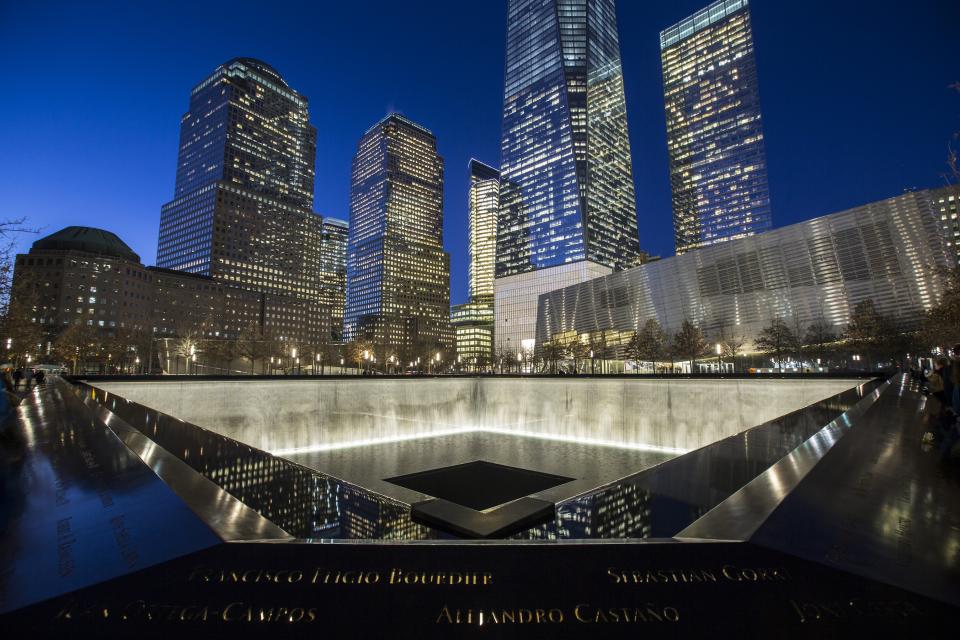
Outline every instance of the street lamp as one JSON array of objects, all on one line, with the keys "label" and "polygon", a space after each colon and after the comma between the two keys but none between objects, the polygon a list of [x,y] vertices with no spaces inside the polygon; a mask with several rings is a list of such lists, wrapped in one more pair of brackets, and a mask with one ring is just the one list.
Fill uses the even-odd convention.
[{"label": "street lamp", "polygon": [[140,359],[138,355],[136,358],[135,356],[135,365],[136,365],[135,369],[138,374],[140,369],[139,364],[140,366]]},{"label": "street lamp", "polygon": [[715,349],[718,359],[718,373],[720,373],[722,369],[722,363],[721,359],[722,349],[720,342],[715,345]]},{"label": "street lamp", "polygon": [[591,360],[591,374],[595,373],[594,352],[592,349],[589,352],[589,356]]}]

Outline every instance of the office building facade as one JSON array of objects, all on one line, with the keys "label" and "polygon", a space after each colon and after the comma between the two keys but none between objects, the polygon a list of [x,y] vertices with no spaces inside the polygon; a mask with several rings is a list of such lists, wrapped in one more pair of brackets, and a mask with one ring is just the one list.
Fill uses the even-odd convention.
[{"label": "office building facade", "polygon": [[469,163],[468,225],[469,231],[469,294],[471,302],[492,304],[494,299],[494,278],[496,261],[497,222],[499,207],[500,183],[500,175],[498,170],[475,159],[471,159]]},{"label": "office building facade", "polygon": [[323,219],[319,277],[320,283],[321,302],[330,308],[332,339],[336,341],[342,339],[342,334],[346,285],[346,258],[349,233],[349,226],[347,222],[330,217]]},{"label": "office building facade", "polygon": [[[497,347],[514,352],[533,342],[534,335],[519,329],[534,326],[534,318],[520,318],[503,310],[506,296],[526,295],[526,303],[511,305],[514,311],[535,308],[537,296],[547,287],[560,286],[572,275],[570,264],[583,262],[608,270],[633,263],[639,253],[637,217],[614,0],[511,0],[508,5],[505,82],[502,126],[500,204],[497,244],[496,329]],[[586,273],[590,267],[573,269],[575,273]],[[550,278],[550,270],[556,270],[556,278]]]},{"label": "office building facade", "polygon": [[34,242],[29,252],[15,257],[14,285],[33,289],[35,304],[34,322],[40,325],[49,341],[71,324],[84,324],[106,337],[124,332],[153,339],[192,336],[197,338],[235,340],[247,331],[295,346],[324,344],[330,331],[328,310],[322,305],[309,300],[252,291],[227,285],[208,276],[148,266],[119,237],[108,231],[87,227],[68,227]]},{"label": "office building facade", "polygon": [[468,223],[469,231],[469,303],[454,306],[451,311],[451,324],[455,334],[457,357],[463,369],[475,370],[489,363],[493,357],[494,280],[496,253],[497,220],[499,207],[499,171],[475,159],[469,161]]},{"label": "office building facade", "polygon": [[772,223],[756,65],[748,0],[719,0],[661,33],[660,39],[676,251],[678,255],[691,250],[769,230]]},{"label": "office building facade", "polygon": [[262,293],[319,301],[323,298],[319,281],[323,218],[312,212],[316,131],[308,122],[308,103],[268,64],[249,58],[237,58],[223,64],[192,90],[189,110],[182,118],[174,199],[162,207],[157,258],[159,267],[211,277],[231,286]]},{"label": "office building facade", "polygon": [[958,211],[960,211],[960,185],[955,184],[928,191],[930,198],[948,246],[956,260],[956,264],[960,267],[960,219],[958,219]]},{"label": "office building facade", "polygon": [[[922,190],[763,233],[707,247],[682,255],[657,261],[543,295],[539,300],[537,332],[538,344],[550,341],[589,340],[592,336],[622,334],[626,339],[653,318],[670,334],[676,333],[687,319],[699,327],[710,340],[718,340],[722,333],[745,336],[748,351],[759,334],[777,317],[804,330],[814,322],[824,321],[838,336],[844,332],[856,304],[871,299],[879,312],[892,318],[904,330],[916,328],[926,312],[937,304],[943,292],[942,268],[952,263],[930,192]],[[618,357],[624,357],[625,339],[620,341]]]},{"label": "office building facade", "polygon": [[398,114],[391,114],[370,128],[360,140],[352,167],[350,223],[347,262],[347,290],[344,320],[344,339],[370,341],[376,347],[391,349],[405,362],[421,352],[453,348],[453,338],[449,324],[450,294],[449,255],[442,249],[444,160],[437,153],[435,137],[430,131]]}]

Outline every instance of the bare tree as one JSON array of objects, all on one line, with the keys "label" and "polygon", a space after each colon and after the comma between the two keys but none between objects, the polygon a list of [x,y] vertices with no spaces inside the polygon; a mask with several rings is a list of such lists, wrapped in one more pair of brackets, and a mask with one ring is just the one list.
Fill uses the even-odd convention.
[{"label": "bare tree", "polygon": [[656,363],[666,357],[667,353],[668,336],[656,319],[648,319],[638,332],[633,335],[627,345],[627,354],[637,362],[651,362],[654,369],[656,369]]},{"label": "bare tree", "polygon": [[685,319],[680,330],[674,335],[673,342],[673,350],[675,355],[683,359],[690,360],[692,374],[696,359],[705,355],[708,350],[708,345],[700,328],[694,324],[689,319]]},{"label": "bare tree", "polygon": [[770,325],[764,328],[754,342],[755,346],[759,351],[773,356],[779,370],[781,369],[786,355],[796,340],[790,327],[778,316],[773,319]]},{"label": "bare tree", "polygon": [[832,326],[823,318],[819,318],[808,326],[803,341],[805,346],[813,351],[816,358],[821,361],[825,358],[827,346],[836,341],[836,337],[832,330]]},{"label": "bare tree", "polygon": [[737,368],[737,359],[743,352],[744,347],[747,341],[744,333],[722,327],[721,330],[719,343],[721,347],[721,356],[732,360],[735,371]]}]

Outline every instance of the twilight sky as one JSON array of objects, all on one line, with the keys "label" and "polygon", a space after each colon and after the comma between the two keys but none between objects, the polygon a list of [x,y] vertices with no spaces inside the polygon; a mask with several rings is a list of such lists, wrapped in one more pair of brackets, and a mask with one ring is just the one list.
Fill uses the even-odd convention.
[{"label": "twilight sky", "polygon": [[[0,99],[0,218],[24,216],[45,235],[68,225],[96,226],[114,231],[150,264],[154,264],[160,207],[173,196],[180,116],[187,110],[190,89],[219,64],[235,56],[258,57],[275,67],[295,89],[307,96],[318,139],[315,210],[326,215],[348,219],[350,163],[361,133],[385,114],[395,110],[433,130],[446,163],[445,244],[452,257],[452,302],[467,300],[467,162],[471,156],[498,166],[506,0],[459,2],[448,0],[358,0],[354,2],[128,2],[23,2],[0,0],[0,59],[6,60]],[[960,96],[947,87],[960,79],[960,57],[956,37],[960,8],[956,0],[889,1],[811,0],[801,3],[753,0],[752,8],[774,225],[778,227],[901,193],[905,189],[942,185],[948,140],[960,127]],[[708,4],[708,0],[619,0],[619,24],[637,195],[641,247],[654,254],[673,255],[673,242],[658,37],[659,31]],[[20,243],[25,251],[35,236]]]}]

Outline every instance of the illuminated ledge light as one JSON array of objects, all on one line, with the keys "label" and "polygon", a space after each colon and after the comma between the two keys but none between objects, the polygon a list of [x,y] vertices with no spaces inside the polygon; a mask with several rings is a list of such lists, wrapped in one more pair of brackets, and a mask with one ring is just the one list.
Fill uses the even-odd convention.
[{"label": "illuminated ledge light", "polygon": [[688,453],[690,449],[652,445],[639,443],[627,443],[614,441],[549,434],[529,431],[498,428],[478,428],[466,427],[433,431],[428,433],[368,439],[274,450],[267,451],[273,456],[286,456],[306,453],[323,452],[403,442],[470,433],[490,433],[532,438],[551,441],[647,452],[666,453],[681,455]]}]

